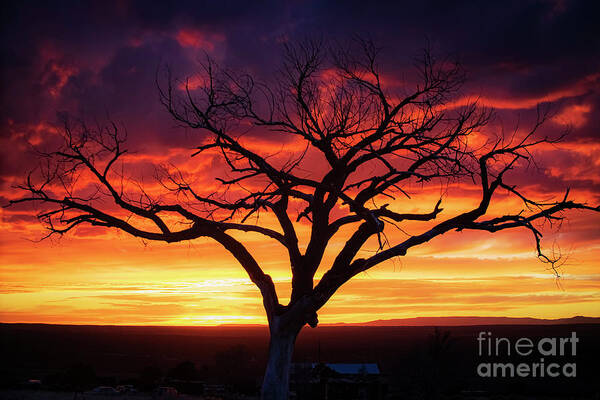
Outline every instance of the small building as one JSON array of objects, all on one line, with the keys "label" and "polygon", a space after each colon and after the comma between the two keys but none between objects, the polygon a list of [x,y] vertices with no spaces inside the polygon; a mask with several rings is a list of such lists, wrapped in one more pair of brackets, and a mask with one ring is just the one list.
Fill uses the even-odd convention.
[{"label": "small building", "polygon": [[383,400],[387,390],[387,386],[376,363],[293,363],[290,378],[290,394],[298,400],[309,399],[340,400],[354,399],[359,400]]}]

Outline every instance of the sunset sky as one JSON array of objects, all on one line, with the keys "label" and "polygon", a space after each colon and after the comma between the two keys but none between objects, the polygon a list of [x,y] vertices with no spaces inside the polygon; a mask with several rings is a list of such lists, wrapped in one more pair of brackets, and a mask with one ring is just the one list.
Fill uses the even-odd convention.
[{"label": "sunset sky", "polygon": [[[20,196],[14,188],[37,163],[32,147],[53,143],[60,129],[58,115],[67,113],[92,121],[109,118],[128,131],[126,163],[130,176],[142,181],[149,192],[156,193],[162,189],[153,180],[154,165],[171,164],[187,172],[199,186],[211,189],[221,167],[210,158],[190,158],[201,134],[178,126],[159,101],[155,80],[157,68],[168,63],[174,75],[194,83],[199,61],[207,54],[220,64],[268,80],[280,67],[282,43],[317,36],[329,42],[346,41],[358,32],[381,45],[385,84],[399,88],[413,70],[414,59],[428,42],[434,53],[460,60],[469,78],[454,103],[474,99],[497,111],[489,130],[519,131],[532,125],[538,103],[550,104],[553,114],[538,134],[553,136],[567,129],[571,132],[561,144],[542,146],[534,155],[538,167],[516,173],[512,180],[538,200],[560,199],[568,187],[574,200],[596,206],[600,201],[600,29],[591,17],[600,11],[594,2],[564,0],[460,3],[442,1],[393,3],[367,6],[360,1],[340,2],[294,1],[264,3],[183,1],[171,3],[124,1],[107,2],[17,2],[2,6],[2,102],[0,148],[0,205]],[[65,236],[36,242],[46,234],[29,207],[0,208],[0,322],[148,325],[262,324],[266,322],[259,292],[233,257],[209,238],[172,244],[142,241],[117,231],[83,226]],[[353,322],[425,316],[496,316],[558,318],[580,315],[600,317],[600,214],[572,211],[560,228],[544,226],[544,248],[559,250],[566,260],[558,278],[537,260],[531,232],[519,230],[491,234],[477,231],[451,232],[409,252],[406,256],[380,265],[348,282],[319,313],[321,323]],[[401,212],[429,212],[441,195],[444,219],[471,208],[479,199],[479,189],[467,182],[447,187],[413,185],[406,189],[415,197],[392,202],[389,207]],[[283,301],[290,296],[290,273],[287,254],[279,244],[256,234],[237,234],[273,279]],[[247,142],[266,154],[292,154],[303,149],[302,143],[266,132],[252,133]],[[523,208],[518,199],[499,195],[492,206],[491,215]],[[326,270],[350,231],[335,236],[317,278]],[[404,224],[404,231],[415,234],[428,225]],[[391,243],[407,237],[400,231],[390,231]],[[308,224],[297,224],[301,239],[306,239]]]}]

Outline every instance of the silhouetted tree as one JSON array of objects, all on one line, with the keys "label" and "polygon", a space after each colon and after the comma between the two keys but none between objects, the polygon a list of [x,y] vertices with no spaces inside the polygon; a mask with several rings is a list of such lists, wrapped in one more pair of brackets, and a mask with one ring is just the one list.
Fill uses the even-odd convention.
[{"label": "silhouetted tree", "polygon": [[150,390],[157,386],[160,382],[163,376],[163,374],[160,368],[156,366],[147,366],[142,369],[139,379],[140,383],[143,390]]},{"label": "silhouetted tree", "polygon": [[253,357],[248,348],[244,345],[237,345],[216,353],[214,358],[215,364],[215,371],[224,383],[234,386],[238,392],[248,392],[256,390],[256,386],[255,375],[252,370],[253,367],[252,362]]},{"label": "silhouetted tree", "polygon": [[[235,257],[261,292],[271,335],[268,361],[262,389],[263,399],[284,399],[288,397],[289,371],[296,336],[304,325],[317,326],[317,312],[343,284],[356,275],[390,259],[406,255],[409,250],[451,231],[476,230],[491,232],[521,228],[532,232],[538,257],[554,269],[559,259],[543,253],[538,222],[554,223],[563,219],[563,211],[571,209],[600,211],[599,207],[575,202],[566,194],[557,201],[537,201],[509,180],[510,170],[527,167],[532,161],[532,149],[560,140],[538,135],[538,128],[549,116],[538,108],[538,118],[529,131],[489,136],[487,142],[480,140],[493,112],[474,103],[459,105],[452,103],[465,78],[459,65],[436,61],[427,51],[417,65],[418,81],[394,92],[382,77],[377,60],[379,50],[370,41],[359,41],[356,48],[338,46],[329,52],[320,42],[309,41],[298,44],[286,44],[282,72],[267,83],[257,82],[252,76],[227,71],[208,59],[194,84],[172,79],[168,69],[157,77],[161,102],[176,121],[189,128],[203,132],[193,157],[216,157],[227,171],[216,191],[204,192],[187,172],[165,165],[158,177],[165,190],[164,196],[126,188],[127,179],[117,166],[125,153],[125,137],[116,124],[94,128],[80,122],[64,121],[64,145],[58,150],[41,154],[42,164],[19,188],[26,194],[10,204],[33,202],[46,206],[37,218],[49,228],[49,235],[62,235],[81,225],[115,228],[145,240],[176,242],[204,237],[214,239]],[[474,208],[440,219],[442,198],[424,212],[403,212],[384,202],[398,195],[410,197],[406,191],[409,184],[444,183],[468,181],[479,186],[480,199]],[[257,233],[280,244],[287,252],[292,275],[292,289],[289,304],[280,304],[271,276],[265,273],[249,249],[233,235],[239,231]],[[253,130],[270,131],[285,141],[301,141],[304,149],[287,158],[254,145],[243,135]],[[495,195],[500,190],[521,200],[524,206],[504,215],[485,218]],[[333,237],[352,231],[318,282],[314,279]],[[423,230],[391,244],[386,233],[391,229],[399,229],[407,221],[423,221]],[[91,175],[97,186],[76,186],[82,172]],[[297,234],[298,223],[307,224],[311,230],[306,240]],[[271,213],[278,224],[276,228],[259,214]],[[357,255],[366,246],[375,251],[364,258]],[[412,210],[421,208],[421,203],[407,207]]]},{"label": "silhouetted tree", "polygon": [[428,353],[431,358],[436,362],[438,362],[445,356],[452,345],[451,332],[448,330],[443,331],[438,327],[434,327],[434,331],[428,338]]},{"label": "silhouetted tree", "polygon": [[170,370],[168,374],[169,377],[185,381],[191,381],[199,379],[199,373],[194,363],[190,361],[185,361],[180,363]]},{"label": "silhouetted tree", "polygon": [[85,391],[90,389],[95,385],[97,378],[94,368],[92,366],[85,364],[79,363],[70,366],[64,371],[63,380],[64,386],[70,388],[73,392],[73,400],[83,396],[78,396]]},{"label": "silhouetted tree", "polygon": [[436,399],[440,397],[440,393],[445,390],[452,375],[445,370],[448,354],[453,344],[453,339],[449,330],[442,330],[438,327],[434,327],[433,333],[429,335],[427,342],[427,358],[425,361],[425,368],[427,372],[424,376],[424,385],[422,392],[424,398]]}]

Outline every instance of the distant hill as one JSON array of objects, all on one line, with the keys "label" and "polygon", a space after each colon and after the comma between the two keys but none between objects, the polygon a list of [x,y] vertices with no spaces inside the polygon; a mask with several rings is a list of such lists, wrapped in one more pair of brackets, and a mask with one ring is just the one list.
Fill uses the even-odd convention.
[{"label": "distant hill", "polygon": [[596,317],[591,317],[577,316],[569,318],[551,319],[543,319],[524,317],[525,318],[509,317],[486,317],[463,316],[459,317],[422,317],[399,319],[377,320],[359,323],[347,323],[321,324],[325,326],[467,326],[490,325],[553,325],[576,324],[600,324],[600,318]]}]

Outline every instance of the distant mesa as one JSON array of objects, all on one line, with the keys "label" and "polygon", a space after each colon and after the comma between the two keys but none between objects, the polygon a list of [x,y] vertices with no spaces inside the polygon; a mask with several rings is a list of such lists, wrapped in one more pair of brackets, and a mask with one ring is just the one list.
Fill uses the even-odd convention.
[{"label": "distant mesa", "polygon": [[553,325],[576,324],[600,324],[600,318],[596,317],[591,317],[577,316],[569,318],[551,319],[542,319],[526,317],[521,318],[517,317],[487,317],[465,316],[459,316],[455,317],[422,317],[399,319],[376,320],[367,322],[357,323],[347,323],[321,324],[324,326],[467,326],[490,325]]}]

